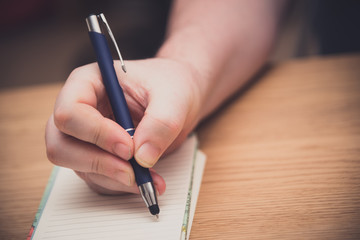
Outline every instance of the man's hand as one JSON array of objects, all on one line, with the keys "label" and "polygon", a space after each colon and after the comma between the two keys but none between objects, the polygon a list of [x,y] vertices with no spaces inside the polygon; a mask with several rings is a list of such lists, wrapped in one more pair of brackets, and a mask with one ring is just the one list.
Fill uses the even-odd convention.
[{"label": "man's hand", "polygon": [[[200,98],[196,78],[196,72],[189,67],[173,60],[161,59],[150,59],[139,61],[126,62],[128,73],[124,74],[119,63],[115,63],[117,74],[125,95],[134,122],[137,126],[133,140],[125,130],[114,121],[112,111],[105,90],[97,64],[86,65],[73,71],[66,82],[57,99],[53,115],[49,119],[46,130],[46,140],[47,154],[50,161],[57,165],[73,169],[92,188],[98,192],[109,194],[121,192],[138,192],[132,168],[128,160],[135,155],[135,158],[140,165],[149,168],[153,166],[170,145],[176,146],[182,142],[197,123],[200,104]],[[161,195],[165,190],[165,180],[154,171],[150,170],[157,190]]]}]

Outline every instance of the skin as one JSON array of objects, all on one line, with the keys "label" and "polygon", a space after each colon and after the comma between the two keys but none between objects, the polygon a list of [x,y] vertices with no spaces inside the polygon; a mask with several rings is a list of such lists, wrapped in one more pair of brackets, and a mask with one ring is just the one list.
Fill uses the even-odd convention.
[{"label": "skin", "polygon": [[[136,131],[133,139],[113,120],[113,116],[97,64],[93,63],[76,69],[70,74],[56,101],[53,114],[49,118],[46,129],[46,144],[48,159],[57,165],[73,169],[91,188],[100,193],[115,194],[122,192],[138,193],[133,171],[128,161],[133,155],[140,165],[150,168],[155,165],[161,156],[179,146],[198,123],[218,107],[247,81],[265,62],[272,46],[284,1],[252,0],[243,1],[235,0],[222,1],[218,0],[209,1],[201,0],[180,0],[174,2],[168,28],[166,40],[154,58],[134,61],[126,61],[127,73],[123,73],[119,62],[115,61],[114,65],[136,127]],[[165,192],[166,185],[164,179],[151,169],[151,173],[157,190],[160,195]]]}]

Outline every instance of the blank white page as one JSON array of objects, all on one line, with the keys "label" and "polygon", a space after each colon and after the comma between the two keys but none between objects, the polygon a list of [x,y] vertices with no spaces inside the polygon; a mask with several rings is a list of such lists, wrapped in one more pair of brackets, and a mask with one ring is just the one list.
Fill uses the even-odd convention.
[{"label": "blank white page", "polygon": [[[190,201],[188,197],[188,192],[195,196],[191,202],[191,208],[195,207],[205,161],[205,157],[199,157],[195,162],[196,144],[196,137],[192,136],[176,151],[159,161],[154,168],[166,180],[167,190],[163,195],[158,197],[160,212],[160,218],[157,222],[149,212],[140,196],[135,194],[126,194],[119,196],[105,196],[96,194],[71,170],[64,168],[59,168],[55,181],[39,221],[32,239],[69,239],[73,240],[80,239],[164,239],[168,240],[175,239],[180,239],[183,223],[186,203]],[[190,216],[187,226],[191,227],[194,209],[190,209]]]}]

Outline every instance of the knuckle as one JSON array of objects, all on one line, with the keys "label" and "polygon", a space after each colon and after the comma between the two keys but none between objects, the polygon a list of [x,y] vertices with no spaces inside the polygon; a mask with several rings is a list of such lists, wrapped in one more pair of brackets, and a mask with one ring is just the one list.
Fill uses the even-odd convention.
[{"label": "knuckle", "polygon": [[96,127],[95,126],[93,133],[92,139],[92,143],[99,146],[101,144],[100,140],[101,138],[101,134],[102,130],[101,129],[101,125],[100,125]]},{"label": "knuckle", "polygon": [[78,176],[79,177],[82,179],[86,182],[88,181],[88,178],[86,173],[84,172],[74,170],[74,171]]},{"label": "knuckle", "polygon": [[45,136],[45,140],[46,154],[49,161],[56,165],[60,165],[59,154],[59,150],[60,146],[59,143],[59,139],[57,135],[53,133],[55,129],[54,125],[53,116],[51,116],[47,123],[46,127]]},{"label": "knuckle", "polygon": [[96,173],[102,173],[102,168],[101,159],[98,157],[94,157],[91,163],[91,172]]},{"label": "knuckle", "polygon": [[170,136],[176,135],[180,132],[183,125],[179,122],[172,119],[157,119],[158,123],[162,126],[169,135],[172,135]]},{"label": "knuckle", "polygon": [[58,154],[58,149],[56,145],[57,144],[52,144],[48,142],[46,144],[46,151],[47,157],[49,161],[56,165],[59,165],[58,156],[57,158]]},{"label": "knuckle", "polygon": [[71,78],[72,77],[76,77],[77,75],[81,74],[82,70],[83,67],[78,67],[74,69],[73,69],[70,74],[69,77]]},{"label": "knuckle", "polygon": [[62,131],[66,130],[67,126],[71,120],[72,116],[71,112],[72,111],[67,108],[60,106],[56,108],[54,112],[54,122],[57,128]]},{"label": "knuckle", "polygon": [[108,195],[108,193],[105,188],[102,187],[95,183],[90,180],[86,181],[85,181],[87,185],[88,185],[90,189],[94,191],[96,193],[100,195]]}]

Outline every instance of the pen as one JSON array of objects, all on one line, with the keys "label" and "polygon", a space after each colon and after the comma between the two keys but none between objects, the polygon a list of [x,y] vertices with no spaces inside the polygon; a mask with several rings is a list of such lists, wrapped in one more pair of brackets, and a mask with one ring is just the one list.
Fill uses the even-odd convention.
[{"label": "pen", "polygon": [[[102,31],[99,21],[100,20],[106,28],[114,44],[120,59],[123,71],[126,72],[125,65],[114,37],[107,21],[103,13],[96,15],[93,14],[87,17],[86,20],[89,32],[89,36],[96,54],[98,65],[99,66],[107,94],[117,123],[127,131],[131,137],[133,137],[135,130],[125,98],[121,87],[119,84],[114,67],[112,58],[106,38]],[[153,181],[148,168],[145,168],[139,165],[133,157],[130,161],[135,174],[135,179],[140,191],[142,197],[151,214],[156,216],[157,219],[160,211],[158,205],[157,198]]]}]

